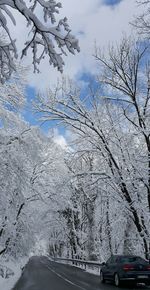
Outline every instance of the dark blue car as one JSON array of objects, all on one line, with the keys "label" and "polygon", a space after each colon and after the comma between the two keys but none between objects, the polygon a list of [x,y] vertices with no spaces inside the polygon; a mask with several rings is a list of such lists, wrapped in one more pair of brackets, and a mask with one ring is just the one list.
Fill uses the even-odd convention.
[{"label": "dark blue car", "polygon": [[101,283],[105,283],[106,280],[111,281],[118,287],[125,282],[131,282],[135,284],[138,283],[145,283],[146,285],[150,285],[150,266],[149,262],[138,256],[134,256],[114,255],[110,257],[106,263],[103,263],[100,272],[100,279]]}]

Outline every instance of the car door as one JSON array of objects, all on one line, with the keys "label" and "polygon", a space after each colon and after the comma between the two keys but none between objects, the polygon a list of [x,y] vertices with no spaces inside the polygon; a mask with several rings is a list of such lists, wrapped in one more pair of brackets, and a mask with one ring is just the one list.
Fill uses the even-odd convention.
[{"label": "car door", "polygon": [[114,270],[116,267],[115,262],[115,258],[116,257],[112,256],[107,260],[105,267],[105,275],[106,279],[111,280],[113,279],[114,274]]}]

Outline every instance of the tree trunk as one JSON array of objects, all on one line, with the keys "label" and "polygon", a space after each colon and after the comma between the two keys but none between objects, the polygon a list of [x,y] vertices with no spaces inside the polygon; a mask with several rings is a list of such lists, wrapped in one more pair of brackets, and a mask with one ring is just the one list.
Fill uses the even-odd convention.
[{"label": "tree trunk", "polygon": [[87,245],[88,259],[91,260],[95,260],[96,256],[95,258],[95,237],[94,233],[95,219],[95,204],[93,204],[93,202],[89,200],[87,206],[87,213],[88,225],[87,223],[88,228],[87,231],[88,229],[87,241]]}]

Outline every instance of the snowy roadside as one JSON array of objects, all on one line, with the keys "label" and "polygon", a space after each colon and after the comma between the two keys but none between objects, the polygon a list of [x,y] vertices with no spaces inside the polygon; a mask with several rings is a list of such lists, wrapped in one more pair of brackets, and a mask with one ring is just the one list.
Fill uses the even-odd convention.
[{"label": "snowy roadside", "polygon": [[90,266],[86,266],[86,270],[85,267],[80,265],[81,266],[77,265],[72,265],[72,266],[82,269],[87,272],[95,275],[99,276],[100,270],[100,268],[98,267]]},{"label": "snowy roadside", "polygon": [[[28,261],[29,257],[27,258],[25,258],[19,261],[11,261],[7,262],[5,261],[1,261],[0,266],[0,289],[5,290],[11,290],[20,277],[22,273],[22,269]],[[95,275],[99,275],[99,268],[97,267],[86,267],[86,269],[82,266],[72,265],[75,267],[81,268],[87,272],[91,273]],[[52,261],[52,260],[54,260],[47,256],[48,259]],[[63,263],[65,262],[59,261],[59,263]]]},{"label": "snowy roadside", "polygon": [[[72,265],[72,263],[67,263],[69,262],[58,260],[60,261],[56,261],[56,262],[64,264],[67,264],[71,266],[79,268],[89,273],[99,276],[100,271],[100,267],[99,267],[92,265],[86,265],[86,269],[85,266],[81,264],[79,265]],[[54,260],[52,259],[48,257],[50,260]]]},{"label": "snowy roadside", "polygon": [[98,269],[94,268],[96,269],[89,269],[91,268],[85,270],[85,271],[93,274],[99,276],[100,272],[100,269],[96,268]]},{"label": "snowy roadside", "polygon": [[17,281],[20,277],[22,272],[22,268],[26,263],[28,259],[29,258],[25,258],[20,261],[15,261],[17,262],[11,261],[7,262],[5,261],[1,261],[0,266],[0,289],[7,290],[11,290]]}]

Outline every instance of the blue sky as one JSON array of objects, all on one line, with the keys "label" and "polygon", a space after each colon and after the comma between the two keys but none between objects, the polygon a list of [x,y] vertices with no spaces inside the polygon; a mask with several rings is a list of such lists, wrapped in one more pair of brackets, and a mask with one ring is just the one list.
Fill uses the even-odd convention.
[{"label": "blue sky", "polygon": [[[31,124],[32,125],[38,125],[44,133],[48,133],[49,129],[55,128],[57,124],[57,122],[45,122],[42,124],[38,119],[38,114],[33,113],[32,106],[32,101],[34,101],[36,97],[36,92],[35,88],[28,86],[26,89],[27,103],[25,108],[22,114],[25,120]],[[92,73],[89,72],[81,74],[78,78],[77,83],[80,82],[81,84],[81,99],[82,97],[85,98],[89,91],[89,85],[90,85],[96,90],[100,88],[100,84],[97,81],[95,77]],[[65,135],[65,131],[63,127],[59,127],[59,133],[63,135]],[[103,95],[103,88],[101,88],[101,95]]]},{"label": "blue sky", "polygon": [[[97,73],[97,65],[93,56],[94,52],[94,44],[96,40],[98,46],[103,48],[113,41],[116,43],[122,36],[122,32],[124,31],[128,34],[132,26],[128,24],[132,20],[135,13],[135,4],[136,0],[75,0],[61,0],[63,8],[62,9],[62,14],[58,17],[67,16],[73,34],[76,35],[79,40],[81,51],[80,53],[74,56],[70,54],[66,57],[64,57],[65,64],[64,71],[64,75],[68,76],[76,81],[82,81],[87,85],[89,80]],[[24,110],[23,117],[31,124],[36,125],[40,124],[36,120],[35,116],[31,111],[31,101],[34,99],[36,90],[40,90],[47,89],[53,85],[62,75],[48,65],[50,64],[44,60],[40,68],[41,73],[37,74],[29,73],[29,83],[27,90],[28,107]],[[15,31],[17,33],[16,38],[19,39],[19,45],[21,45],[23,30],[23,29],[20,25]],[[51,124],[45,123],[42,128],[46,133]],[[29,61],[27,65],[31,63],[30,55],[25,59]]]},{"label": "blue sky", "polygon": [[48,132],[49,127],[51,127],[51,126],[48,122],[43,124],[42,126],[39,120],[38,122],[38,120],[37,115],[33,112],[32,103],[34,100],[36,96],[36,91],[34,87],[29,86],[26,88],[26,92],[27,102],[25,108],[22,113],[24,119],[32,125],[36,125],[40,126],[42,130],[46,133]]},{"label": "blue sky", "polygon": [[118,4],[123,0],[103,0],[103,3],[106,5],[112,5],[113,6]]},{"label": "blue sky", "polygon": [[[60,15],[58,15],[58,19],[67,16],[69,24],[73,34],[78,38],[81,50],[82,51],[74,56],[68,53],[64,58],[65,65],[64,68],[64,74],[68,75],[72,78],[78,79],[79,75],[90,72],[95,73],[96,71],[95,61],[93,56],[94,50],[94,44],[96,40],[97,45],[103,48],[113,41],[116,42],[122,37],[122,33],[126,31],[127,35],[131,29],[131,25],[129,24],[133,19],[133,15],[136,15],[135,7],[137,7],[136,0],[75,0],[61,0],[63,9],[60,9]],[[44,58],[39,68],[41,72],[40,74],[32,74],[33,68],[31,68],[31,72],[29,76],[29,85],[34,86],[40,90],[47,89],[61,77],[61,74],[56,69],[49,65],[48,59]],[[15,36],[13,37],[19,40],[18,46],[21,48],[24,41],[24,28],[20,25],[14,29]],[[32,61],[32,55],[29,53],[25,59],[25,65],[31,65]]]},{"label": "blue sky", "polygon": [[[32,102],[35,100],[36,96],[36,92],[35,88],[28,86],[26,89],[26,94],[27,102],[25,108],[22,113],[23,118],[32,125],[40,126],[41,130],[45,133],[47,134],[49,130],[56,127],[56,122],[44,122],[43,124],[38,120],[38,116],[37,114],[33,112]],[[59,132],[64,135],[65,133],[65,131],[63,127],[59,127]]]},{"label": "blue sky", "polygon": [[[35,114],[32,109],[32,100],[33,102],[36,96],[36,91],[34,87],[28,86],[26,89],[27,103],[25,109],[24,109],[22,114],[25,120],[31,124],[32,125],[36,125],[40,126],[42,131],[46,133],[47,133],[50,128],[55,128],[56,126],[56,122],[46,122],[42,124],[40,123],[42,122],[38,121],[38,115]],[[97,86],[97,82],[96,84],[94,76],[90,73],[83,73],[78,79],[78,81],[80,81],[84,83],[84,87],[83,87],[82,91],[83,97],[86,93],[88,88],[88,86],[90,82],[95,83],[95,87]],[[64,134],[64,129],[60,127],[58,131],[62,134]]]}]

